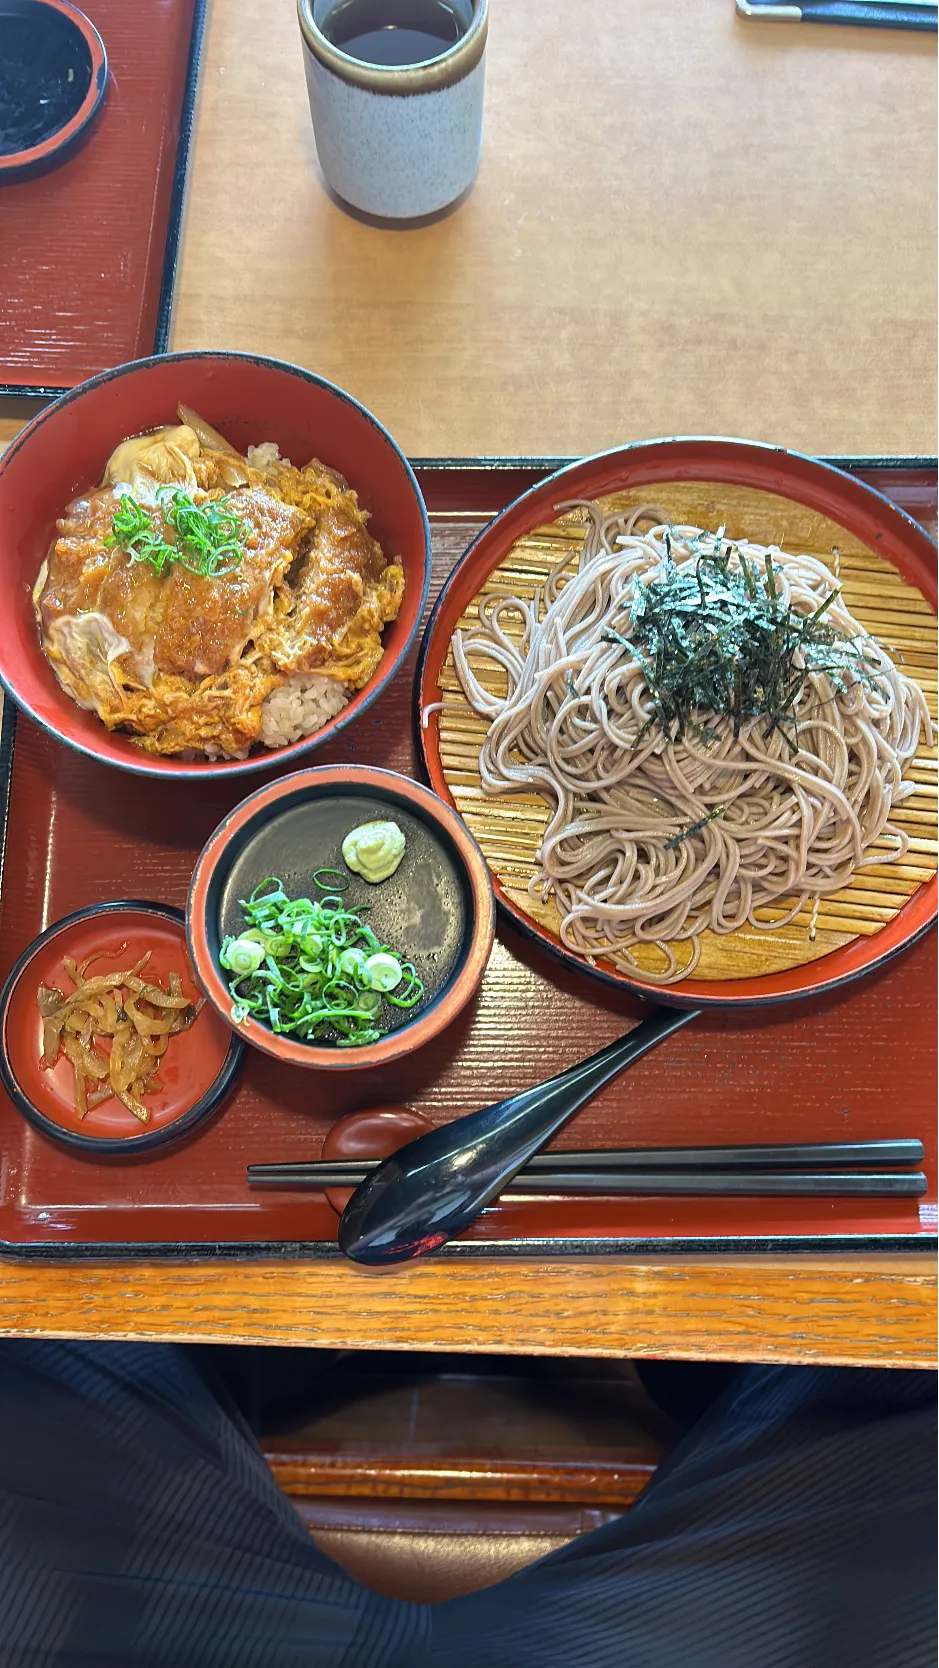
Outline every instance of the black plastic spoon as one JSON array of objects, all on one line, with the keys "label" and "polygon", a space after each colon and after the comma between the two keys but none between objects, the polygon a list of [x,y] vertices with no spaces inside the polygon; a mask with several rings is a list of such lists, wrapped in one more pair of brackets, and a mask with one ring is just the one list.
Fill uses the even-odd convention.
[{"label": "black plastic spoon", "polygon": [[538,1150],[596,1093],[643,1054],[697,1016],[698,1010],[658,1009],[623,1038],[553,1079],[420,1136],[377,1166],[356,1190],[339,1219],[338,1239],[341,1250],[355,1262],[373,1266],[401,1262],[433,1252],[468,1226]]}]

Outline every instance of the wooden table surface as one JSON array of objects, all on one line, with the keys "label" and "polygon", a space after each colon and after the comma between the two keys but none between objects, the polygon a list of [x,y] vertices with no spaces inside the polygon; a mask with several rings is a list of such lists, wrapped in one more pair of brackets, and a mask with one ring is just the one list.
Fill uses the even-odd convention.
[{"label": "wooden table surface", "polygon": [[[171,344],[177,348],[234,346],[295,360],[340,383],[374,410],[413,457],[577,455],[631,439],[678,432],[741,434],[827,455],[920,455],[935,452],[935,38],[906,33],[742,22],[730,0],[618,0],[614,35],[609,0],[496,0],[492,8],[483,163],[475,188],[455,212],[421,228],[386,229],[348,215],[325,194],[313,146],[292,0],[259,9],[255,0],[211,0]],[[934,1362],[936,1279],[932,1258],[888,1256],[433,1263],[374,1276],[334,1262],[56,1263],[0,1266],[0,1331],[14,1334],[319,1343],[323,1345],[910,1365]],[[29,407],[0,404],[0,442],[18,431]]]},{"label": "wooden table surface", "polygon": [[678,433],[729,434],[774,441],[819,454],[934,453],[936,214],[935,38],[904,32],[742,21],[728,0],[492,0],[482,167],[471,195],[453,214],[422,230],[380,230],[352,218],[325,195],[315,156],[293,0],[223,0],[210,12],[172,345],[248,348],[299,361],[348,389],[376,412],[411,456],[583,454],[635,439]]},{"label": "wooden table surface", "polygon": [[366,1273],[342,1262],[257,1262],[6,1264],[0,1267],[0,1330],[24,1335],[317,1345],[326,1347],[436,1350],[904,1366],[934,1365],[934,1270],[931,1258],[904,1256],[598,1260],[427,1262],[391,1272]]}]

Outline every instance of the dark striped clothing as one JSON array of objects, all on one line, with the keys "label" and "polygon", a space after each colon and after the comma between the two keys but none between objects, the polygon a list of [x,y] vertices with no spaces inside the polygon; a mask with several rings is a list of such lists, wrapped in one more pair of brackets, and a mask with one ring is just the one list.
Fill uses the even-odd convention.
[{"label": "dark striped clothing", "polygon": [[935,1668],[935,1380],[927,1374],[804,1368],[745,1368],[664,1464],[636,1506],[623,1518],[491,1589],[432,1607],[372,1595],[318,1551],[274,1483],[247,1424],[195,1354],[177,1346],[11,1341],[0,1343],[0,1663],[3,1668],[383,1668]]}]

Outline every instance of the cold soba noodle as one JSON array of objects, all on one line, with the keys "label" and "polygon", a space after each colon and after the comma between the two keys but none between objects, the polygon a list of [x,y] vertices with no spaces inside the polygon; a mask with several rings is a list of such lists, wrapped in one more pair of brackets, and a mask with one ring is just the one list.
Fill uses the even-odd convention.
[{"label": "cold soba noodle", "polygon": [[[688,976],[698,962],[701,933],[783,927],[811,901],[843,889],[861,867],[902,857],[910,841],[888,821],[893,807],[913,790],[901,778],[930,722],[923,694],[849,612],[827,568],[818,560],[687,526],[669,526],[661,510],[645,508],[608,514],[592,503],[583,550],[554,569],[531,603],[498,594],[480,599],[480,625],[453,637],[454,668],[471,707],[491,720],[478,764],[485,793],[536,792],[553,807],[528,890],[558,906],[563,944],[586,957],[604,956],[624,971],[664,985]],[[508,692],[502,698],[484,687],[471,664],[479,656],[505,670]],[[633,953],[645,943],[658,946],[662,964],[651,973]],[[785,898],[785,912],[774,922],[757,920],[757,912]],[[869,851],[884,833],[893,849]]]}]

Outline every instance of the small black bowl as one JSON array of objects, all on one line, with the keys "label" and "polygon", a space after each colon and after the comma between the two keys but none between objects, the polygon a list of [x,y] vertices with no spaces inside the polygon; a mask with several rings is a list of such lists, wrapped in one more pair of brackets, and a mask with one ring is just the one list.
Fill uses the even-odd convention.
[{"label": "small black bowl", "polygon": [[[471,1000],[482,978],[494,941],[494,901],[489,871],[478,845],[454,811],[424,787],[400,775],[374,767],[343,764],[281,776],[237,805],[214,833],[196,862],[187,908],[188,941],[193,967],[210,1003],[246,1042],[281,1061],[304,1068],[339,1071],[381,1066],[407,1055],[437,1036]],[[367,908],[372,930],[414,966],[425,991],[415,1007],[381,1019],[387,1028],[377,1041],[352,1048],[276,1033],[253,1015],[233,1020],[229,976],[218,961],[222,939],[244,930],[242,902],[267,877],[277,876],[292,897],[310,896],[314,871],[342,868],[341,847],[345,834],[361,823],[390,818],[399,824],[408,841],[404,859],[393,876],[374,887],[350,873],[341,893],[351,911]]]},{"label": "small black bowl", "polygon": [[108,73],[105,47],[90,20],[67,0],[0,0],[0,182],[23,181],[61,163],[83,143],[104,98]]},{"label": "small black bowl", "polygon": [[83,909],[49,926],[21,955],[0,991],[0,1081],[18,1110],[41,1132],[58,1143],[92,1156],[132,1158],[167,1146],[204,1124],[218,1108],[235,1082],[244,1054],[244,1045],[207,1005],[189,1030],[173,1038],[158,1069],[162,1088],[146,1099],[152,1122],[142,1126],[118,1100],[111,1099],[79,1119],[73,1107],[71,1067],[64,1058],[50,1071],[41,1067],[42,1025],[36,1001],[39,983],[66,989],[63,956],[79,961],[98,956],[94,972],[130,966],[148,949],[151,953],[150,969],[159,978],[174,970],[182,974],[184,992],[197,999],[199,992],[187,953],[184,914],[170,906],[133,900],[111,902]]}]

